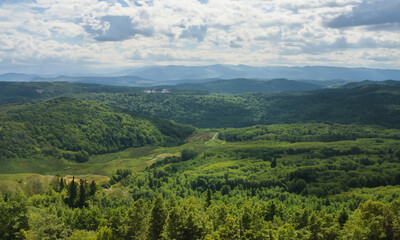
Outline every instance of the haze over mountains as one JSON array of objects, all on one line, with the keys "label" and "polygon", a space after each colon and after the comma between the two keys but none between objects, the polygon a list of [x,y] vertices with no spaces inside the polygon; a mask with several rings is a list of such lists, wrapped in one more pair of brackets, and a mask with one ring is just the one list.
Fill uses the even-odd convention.
[{"label": "haze over mountains", "polygon": [[220,65],[198,66],[182,66],[173,65],[169,66],[151,66],[120,71],[112,74],[99,77],[94,72],[92,76],[65,76],[49,77],[30,74],[12,73],[8,73],[0,75],[0,81],[60,81],[90,83],[127,86],[146,86],[185,83],[194,83],[212,81],[206,79],[233,79],[237,78],[268,79],[285,78],[293,80],[329,80],[336,79],[362,81],[363,80],[372,80],[379,81],[391,79],[396,80],[400,80],[400,70],[386,69],[353,68],[317,66],[295,67],[258,67],[242,65]]},{"label": "haze over mountains", "polygon": [[295,67],[258,67],[242,65],[211,65],[209,66],[158,66],[142,68],[131,71],[125,71],[126,75],[133,75],[148,79],[161,80],[191,79],[214,78],[228,79],[235,78],[247,78],[270,79],[278,78],[299,79],[332,80],[330,79],[375,80],[400,79],[400,70],[371,69],[367,68],[351,68],[335,67],[317,66]]}]

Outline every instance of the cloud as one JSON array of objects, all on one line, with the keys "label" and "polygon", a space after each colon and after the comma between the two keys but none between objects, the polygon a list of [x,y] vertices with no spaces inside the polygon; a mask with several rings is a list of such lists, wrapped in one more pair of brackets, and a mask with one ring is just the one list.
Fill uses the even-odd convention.
[{"label": "cloud", "polygon": [[12,4],[27,3],[36,3],[36,0],[0,0],[0,6],[4,4]]},{"label": "cloud", "polygon": [[208,26],[191,26],[184,30],[180,36],[180,38],[183,38],[196,39],[199,41],[203,41],[206,35]]},{"label": "cloud", "polygon": [[96,21],[91,24],[85,25],[84,29],[90,34],[98,41],[121,41],[129,39],[135,36],[135,35],[152,36],[153,32],[153,29],[144,27],[145,28],[141,28],[136,24],[132,23],[132,19],[128,16],[105,16],[101,17],[100,21]]},{"label": "cloud", "polygon": [[[204,64],[209,63],[275,65],[311,65],[330,64],[346,65],[347,60],[356,66],[363,66],[400,68],[400,23],[398,15],[400,0],[304,0],[300,1],[286,0],[86,0],[0,0],[0,59],[10,64],[33,65],[47,64],[51,62],[69,63],[81,66],[92,64],[98,66],[128,66],[142,64]],[[363,26],[352,28],[350,32],[346,27]],[[384,34],[375,33],[384,30]]]},{"label": "cloud", "polygon": [[[363,2],[352,9],[351,13],[342,14],[330,21],[327,25],[332,28],[338,28],[359,26],[384,25],[396,24],[400,23],[400,1],[384,0],[363,0]],[[379,29],[379,27],[375,26],[374,29]]]},{"label": "cloud", "polygon": [[231,48],[240,48],[243,46],[233,41],[231,41],[229,45]]}]

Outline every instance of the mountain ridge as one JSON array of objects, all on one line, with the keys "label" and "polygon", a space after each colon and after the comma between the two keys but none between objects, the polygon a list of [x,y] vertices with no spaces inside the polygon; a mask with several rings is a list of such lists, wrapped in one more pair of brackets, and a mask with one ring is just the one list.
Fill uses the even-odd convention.
[{"label": "mountain ridge", "polygon": [[[116,80],[120,79],[121,81],[125,78],[138,78],[145,81],[156,82],[174,81],[184,79],[189,80],[213,78],[227,79],[240,78],[265,79],[285,78],[295,80],[307,79],[314,80],[328,80],[337,79],[362,81],[367,79],[380,81],[389,79],[400,80],[400,70],[396,69],[351,68],[344,67],[324,66],[308,66],[300,67],[296,66],[292,67],[284,66],[266,66],[262,67],[243,65],[229,65],[215,64],[217,65],[193,66],[178,65],[158,66],[148,66],[129,69],[125,69],[120,71],[115,71],[111,74],[98,77],[96,73],[91,74],[84,74],[87,76],[73,77],[69,77],[71,80],[76,81],[83,78],[94,80],[94,79],[111,78],[107,81],[112,83],[112,79]],[[49,77],[30,74],[12,73],[0,74],[0,80],[5,81],[35,81],[39,80],[46,81],[46,79],[57,79],[57,77]],[[118,81],[114,82],[118,86]],[[96,84],[101,82],[92,82]]]}]

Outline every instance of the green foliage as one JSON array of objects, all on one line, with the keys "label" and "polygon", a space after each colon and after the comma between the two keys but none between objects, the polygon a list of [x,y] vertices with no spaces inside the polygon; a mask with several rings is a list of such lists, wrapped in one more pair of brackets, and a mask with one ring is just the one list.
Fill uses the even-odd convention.
[{"label": "green foliage", "polygon": [[27,205],[25,197],[21,192],[17,191],[16,193],[10,196],[7,195],[3,196],[0,195],[0,234],[1,238],[5,240],[12,239],[24,239],[24,232],[29,229],[28,222],[27,210]]},{"label": "green foliage", "polygon": [[286,93],[269,95],[265,94],[247,94],[235,95],[213,94],[203,95],[183,94],[164,94],[122,93],[86,95],[84,98],[108,103],[138,113],[172,120],[184,124],[188,124],[198,127],[214,128],[219,127],[241,127],[262,124],[305,123],[323,122],[328,123],[363,124],[374,124],[393,127],[400,127],[399,106],[400,102],[399,87],[382,85],[367,85],[359,87],[349,88],[327,89],[302,93]]},{"label": "green foliage", "polygon": [[68,185],[67,190],[67,199],[66,197],[65,202],[69,207],[73,207],[77,206],[78,191],[78,187],[76,182],[74,176],[72,180]]},{"label": "green foliage", "polygon": [[149,231],[149,238],[152,239],[156,240],[157,239],[161,239],[163,230],[167,219],[168,213],[164,204],[163,198],[162,197],[158,197],[155,201],[151,212],[150,222]]},{"label": "green foliage", "polygon": [[134,203],[133,207],[129,209],[127,219],[127,226],[126,239],[145,239],[147,235],[147,228],[149,219],[148,218],[148,210],[145,202],[141,199],[140,199]]},{"label": "green foliage", "polygon": [[182,161],[186,161],[192,159],[193,159],[197,156],[197,152],[193,151],[195,150],[187,149],[185,149],[181,151],[181,157]]},{"label": "green foliage", "polygon": [[306,91],[315,90],[321,88],[319,85],[297,81],[290,80],[284,79],[275,79],[267,81],[263,80],[258,80],[238,78],[239,79],[224,80],[220,80],[209,82],[195,84],[197,83],[178,84],[172,88],[188,89],[192,89],[201,90],[214,93],[219,93],[236,94],[254,92],[270,93],[274,93],[292,91]]},{"label": "green foliage", "polygon": [[344,226],[345,237],[359,239],[374,239],[378,240],[391,239],[398,239],[400,236],[400,230],[398,225],[399,207],[399,201],[395,201],[390,204],[385,204],[381,202],[367,201],[359,206],[350,219]]},{"label": "green foliage", "polygon": [[[133,116],[118,109],[101,104],[68,98],[59,98],[50,101],[34,104],[0,106],[0,161],[6,161],[15,157],[26,158],[34,156],[60,158],[78,162],[85,162],[89,160],[89,155],[118,151],[130,147],[136,147],[146,145],[153,145],[160,146],[166,144],[170,145],[180,143],[193,132],[193,128],[170,122],[166,120],[148,119]],[[161,132],[157,127],[162,128]]]},{"label": "green foliage", "polygon": [[[51,98],[63,96],[78,97],[104,102],[134,112],[145,115],[173,120],[180,123],[192,125],[198,127],[241,127],[259,124],[271,124],[317,122],[367,124],[374,124],[395,127],[399,127],[399,89],[398,84],[387,85],[377,83],[358,86],[350,86],[345,88],[327,89],[301,93],[257,94],[226,95],[222,94],[208,94],[187,90],[181,90],[175,89],[173,94],[145,94],[141,88],[118,87],[93,84],[54,83],[4,83],[0,84],[0,104],[42,101]],[[229,90],[229,86],[223,86],[229,81],[222,81],[217,84],[222,84],[222,92]],[[280,81],[280,84],[285,83],[285,88],[294,86],[288,81]],[[305,87],[311,90],[316,86]],[[243,86],[239,88],[247,91]]]},{"label": "green foliage", "polygon": [[97,233],[97,236],[96,236],[98,240],[111,240],[113,239],[112,235],[112,231],[109,227],[105,226],[101,228],[100,228]]},{"label": "green foliage", "polygon": [[54,214],[42,208],[40,211],[30,218],[30,224],[32,231],[31,233],[32,239],[64,239],[71,235],[71,230],[63,221],[63,220]]},{"label": "green foliage", "polygon": [[387,129],[375,126],[350,125],[334,124],[319,124],[316,123],[312,124],[301,124],[279,125],[271,125],[265,126],[259,125],[247,128],[231,129],[225,129],[219,133],[219,138],[230,142],[245,141],[272,140],[275,141],[300,142],[330,142],[350,140],[355,140],[359,138],[377,138],[400,139],[400,131],[397,129]]},{"label": "green foliage", "polygon": [[85,181],[82,179],[80,179],[79,190],[79,197],[77,203],[77,207],[81,208],[86,207],[88,206],[87,201],[88,196],[87,191],[88,187],[86,181]]},{"label": "green foliage", "polygon": [[[131,150],[89,158],[101,165],[115,160],[114,168],[109,171],[111,187],[105,189],[75,178],[67,184],[61,176],[54,177],[49,189],[39,176],[29,177],[13,176],[15,184],[28,193],[28,201],[1,189],[0,206],[0,229],[1,236],[6,239],[15,239],[27,237],[33,239],[79,238],[118,239],[318,239],[398,239],[400,235],[400,192],[400,131],[371,125],[301,124],[258,126],[241,129],[211,130],[219,132],[220,140],[209,141],[213,133],[200,141],[190,141],[182,146],[139,149],[135,152]],[[48,148],[48,158],[68,154],[85,156],[93,154],[90,144],[102,146],[102,142],[82,142],[82,148],[73,151],[57,144],[56,130],[35,129],[36,124],[29,127],[24,114],[17,109],[30,112],[26,105],[2,107],[9,113],[0,113],[0,119],[11,119],[7,124],[24,129],[13,137],[4,131],[6,125],[1,125],[0,133],[10,141],[14,141],[33,147],[20,150],[17,144],[11,147],[2,145],[1,149],[11,149],[7,160],[13,161],[17,158],[10,155],[29,154],[37,150],[37,157],[45,157],[40,144],[28,145],[39,135],[44,142],[50,133],[56,138],[49,137],[56,148]],[[149,126],[160,139],[159,145],[167,146],[169,142],[179,144],[194,129],[163,120],[140,117],[139,132]],[[89,112],[95,108],[101,109],[100,118],[105,114],[117,122],[133,121],[137,119],[108,106],[78,100],[56,99],[42,104],[41,111],[46,112],[44,106],[52,108],[51,102],[60,102],[63,113],[68,113],[67,101],[72,105],[81,105]],[[99,124],[98,135],[110,137],[115,144],[103,143],[119,150],[117,142],[125,136],[120,130]],[[82,119],[77,119],[77,130],[71,130],[79,143],[79,134],[92,131],[83,127],[87,126],[84,113]],[[133,167],[120,166],[123,161],[141,161],[152,166],[139,170]],[[74,163],[77,168],[72,171],[86,171],[87,163]],[[39,131],[34,135],[26,134],[24,128]],[[209,101],[221,96],[203,95]],[[147,139],[139,134],[137,139]],[[238,96],[222,96],[230,99]],[[54,107],[54,118],[58,110]],[[140,93],[137,100],[143,100]]]}]

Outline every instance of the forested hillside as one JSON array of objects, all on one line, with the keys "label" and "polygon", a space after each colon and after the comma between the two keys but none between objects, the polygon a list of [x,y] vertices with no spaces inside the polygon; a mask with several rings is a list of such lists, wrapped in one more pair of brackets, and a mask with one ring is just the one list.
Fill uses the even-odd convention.
[{"label": "forested hillside", "polygon": [[118,151],[130,147],[135,147],[147,145],[161,146],[179,144],[194,131],[194,128],[174,123],[164,120],[135,116],[115,108],[103,104],[63,97],[40,103],[32,104],[10,105],[0,106],[0,151],[1,161],[10,161],[14,158],[27,158],[38,155],[66,159],[72,161],[83,162],[87,161],[90,155]]},{"label": "forested hillside", "polygon": [[[169,94],[143,93],[141,89],[121,89],[98,85],[87,85],[59,83],[38,85],[28,84],[21,88],[12,85],[16,94],[24,95],[23,89],[41,94],[28,96],[22,101],[44,101],[36,103],[8,104],[0,106],[0,236],[4,239],[190,239],[260,239],[343,240],[352,239],[384,240],[400,238],[400,113],[400,89],[393,85],[367,84],[299,93],[226,95],[222,94],[206,94],[188,90]],[[211,129],[199,129],[155,117],[160,117]],[[50,99],[60,94],[77,97],[77,99],[65,97]],[[3,103],[13,101],[8,93]],[[244,128],[230,127],[249,126]]]},{"label": "forested hillside", "polygon": [[[107,85],[80,83],[56,82],[0,82],[0,105],[14,103],[37,102],[53,98],[64,96],[72,97],[75,96],[81,96],[98,93],[139,93],[148,88],[130,87],[126,87]],[[192,90],[185,90],[175,89],[171,94],[189,94],[200,93],[200,91]],[[151,88],[159,91],[163,88],[156,87]]]},{"label": "forested hillside", "polygon": [[[307,92],[268,94],[254,93],[233,95],[221,94],[209,94],[198,90],[170,89],[170,93],[165,94],[157,93],[143,93],[143,88],[120,87],[90,84],[50,83],[0,83],[0,104],[24,102],[36,102],[60,96],[76,97],[106,103],[138,114],[173,120],[179,123],[208,128],[221,127],[242,127],[260,124],[297,123],[316,122],[335,123],[376,124],[391,127],[400,127],[400,89],[396,81],[386,81],[379,84],[371,84],[367,82],[363,84],[350,84],[342,88],[326,89]],[[151,89],[162,90],[157,88]]]},{"label": "forested hillside", "polygon": [[256,92],[263,93],[272,93],[302,91],[309,91],[318,89],[322,88],[320,86],[312,83],[303,82],[284,79],[264,80],[260,80],[246,79],[241,78],[241,79],[220,80],[204,83],[198,83],[200,84],[193,83],[179,84],[175,86],[170,86],[173,88],[202,90],[213,93],[217,93],[236,94]]},{"label": "forested hillside", "polygon": [[376,138],[393,139],[400,140],[399,130],[395,129],[391,129],[374,126],[366,126],[354,124],[350,125],[311,123],[307,124],[274,125],[258,125],[246,128],[233,128],[221,130],[219,134],[219,138],[230,142],[245,141],[272,140],[292,142],[329,142],[351,140],[356,140],[359,138]]},{"label": "forested hillside", "polygon": [[302,93],[262,94],[247,94],[235,95],[213,94],[206,95],[168,94],[123,94],[125,93],[88,95],[83,98],[103,102],[142,114],[173,120],[180,123],[193,125],[197,127],[242,127],[260,124],[295,123],[318,122],[348,123],[363,124],[375,124],[394,127],[400,127],[400,87],[381,85],[365,85],[360,87],[348,88],[328,89]]},{"label": "forested hillside", "polygon": [[0,199],[1,221],[0,233],[6,239],[121,239],[299,239],[307,240],[321,239],[376,239],[380,240],[397,239],[400,235],[400,201],[400,149],[399,130],[368,126],[312,124],[258,126],[250,128],[221,130],[221,138],[235,138],[233,143],[210,138],[215,132],[203,132],[191,137],[189,142],[182,146],[163,148],[143,154],[143,159],[152,159],[155,153],[171,153],[168,157],[160,158],[143,172],[132,169],[116,169],[108,181],[85,181],[86,177],[58,176],[47,179],[34,176],[24,179],[22,174],[14,176],[20,182],[6,181],[8,189],[0,179],[0,192],[5,195]]},{"label": "forested hillside", "polygon": [[100,93],[117,93],[134,92],[138,92],[141,90],[139,88],[135,88],[112,86],[103,85],[95,84],[73,83],[59,82],[0,82],[0,105],[12,103],[34,102],[46,100],[46,99],[64,96],[71,96],[75,94]]}]

